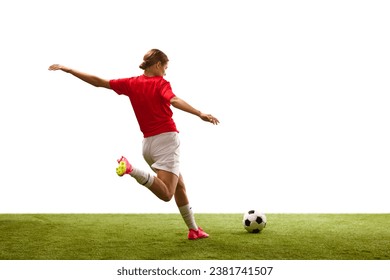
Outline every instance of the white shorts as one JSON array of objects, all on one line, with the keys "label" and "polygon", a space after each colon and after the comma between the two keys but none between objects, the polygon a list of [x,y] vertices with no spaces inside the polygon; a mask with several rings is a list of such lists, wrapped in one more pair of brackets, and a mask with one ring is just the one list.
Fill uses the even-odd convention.
[{"label": "white shorts", "polygon": [[180,141],[177,132],[168,132],[153,136],[144,138],[143,143],[143,156],[145,160],[154,171],[161,170],[167,171],[173,173],[179,177],[180,171],[179,165],[180,165],[179,159],[180,157]]}]

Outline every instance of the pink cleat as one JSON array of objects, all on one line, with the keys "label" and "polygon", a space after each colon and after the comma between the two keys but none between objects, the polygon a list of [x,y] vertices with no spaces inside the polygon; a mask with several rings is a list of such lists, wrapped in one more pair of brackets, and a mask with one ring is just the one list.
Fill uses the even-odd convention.
[{"label": "pink cleat", "polygon": [[117,160],[119,164],[117,168],[116,167],[116,172],[118,176],[123,176],[125,174],[130,174],[133,170],[132,166],[125,157],[122,156],[121,158]]},{"label": "pink cleat", "polygon": [[189,240],[193,240],[205,238],[209,237],[209,234],[208,234],[202,230],[203,229],[199,227],[197,231],[192,229],[189,230],[188,237]]}]

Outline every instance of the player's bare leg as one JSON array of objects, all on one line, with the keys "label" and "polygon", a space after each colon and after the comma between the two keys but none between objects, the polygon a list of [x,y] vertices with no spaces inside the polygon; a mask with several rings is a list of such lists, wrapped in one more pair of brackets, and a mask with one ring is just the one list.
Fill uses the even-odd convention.
[{"label": "player's bare leg", "polygon": [[183,178],[184,177],[180,174],[176,189],[174,196],[175,196],[175,201],[177,205],[179,208],[181,207],[189,204],[189,200],[188,199],[184,182]]},{"label": "player's bare leg", "polygon": [[158,170],[157,173],[157,177],[154,178],[154,180],[153,184],[149,188],[156,196],[162,200],[167,202],[171,200],[174,195],[176,190],[176,186],[178,185],[179,178],[174,174],[170,172],[162,170]]},{"label": "player's bare leg", "polygon": [[152,191],[156,196],[162,200],[167,202],[171,200],[175,193],[176,187],[178,183],[179,178],[174,174],[170,172],[162,170],[157,170],[157,177],[155,177],[146,172],[135,168],[130,164],[126,158],[122,156],[118,161],[119,166],[115,169],[118,176],[122,176],[126,174],[131,176],[136,179],[138,183],[146,187]]}]

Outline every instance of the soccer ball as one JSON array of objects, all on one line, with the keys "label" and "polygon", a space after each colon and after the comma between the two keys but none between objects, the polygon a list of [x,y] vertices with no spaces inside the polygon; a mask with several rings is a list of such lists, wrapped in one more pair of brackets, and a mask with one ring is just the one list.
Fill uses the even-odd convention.
[{"label": "soccer ball", "polygon": [[265,227],[267,222],[265,214],[260,212],[256,210],[251,210],[245,213],[244,214],[243,221],[243,225],[246,230],[250,233],[258,233],[262,231]]}]

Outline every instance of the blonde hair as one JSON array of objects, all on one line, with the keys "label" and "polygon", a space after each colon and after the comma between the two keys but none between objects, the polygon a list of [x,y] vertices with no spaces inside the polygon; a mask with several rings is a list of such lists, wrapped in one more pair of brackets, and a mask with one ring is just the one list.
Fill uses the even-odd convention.
[{"label": "blonde hair", "polygon": [[143,58],[143,62],[138,67],[144,70],[155,64],[159,62],[161,62],[162,65],[165,65],[169,60],[166,54],[161,51],[157,49],[152,49],[146,53]]}]

